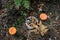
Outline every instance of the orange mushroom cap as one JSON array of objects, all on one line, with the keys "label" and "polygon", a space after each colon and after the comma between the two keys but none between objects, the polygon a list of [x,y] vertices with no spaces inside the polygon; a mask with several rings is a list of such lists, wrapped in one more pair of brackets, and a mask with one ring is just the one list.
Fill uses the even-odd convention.
[{"label": "orange mushroom cap", "polygon": [[9,30],[9,34],[12,35],[16,34],[16,30],[17,31],[15,27],[10,27]]},{"label": "orange mushroom cap", "polygon": [[47,20],[48,17],[47,14],[43,13],[40,14],[40,19],[43,20]]}]

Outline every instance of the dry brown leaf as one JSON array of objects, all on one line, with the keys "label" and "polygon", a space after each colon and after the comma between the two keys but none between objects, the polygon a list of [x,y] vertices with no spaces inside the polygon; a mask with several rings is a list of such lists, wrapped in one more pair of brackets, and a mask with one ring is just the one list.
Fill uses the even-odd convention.
[{"label": "dry brown leaf", "polygon": [[36,18],[34,18],[32,19],[34,24],[37,24]]},{"label": "dry brown leaf", "polygon": [[47,26],[43,25],[41,21],[40,20],[39,26],[40,26],[39,30],[40,28],[41,34],[43,37],[47,32],[48,31]]},{"label": "dry brown leaf", "polygon": [[48,29],[43,30],[41,32],[42,37],[43,36],[47,33]]},{"label": "dry brown leaf", "polygon": [[39,30],[38,26],[33,23],[31,23],[32,26],[38,30]]},{"label": "dry brown leaf", "polygon": [[49,29],[47,29],[47,26],[43,25],[41,21],[40,20],[39,26],[39,28],[36,24],[32,23],[31,24],[35,29],[39,31],[39,33],[43,36],[46,34]]}]

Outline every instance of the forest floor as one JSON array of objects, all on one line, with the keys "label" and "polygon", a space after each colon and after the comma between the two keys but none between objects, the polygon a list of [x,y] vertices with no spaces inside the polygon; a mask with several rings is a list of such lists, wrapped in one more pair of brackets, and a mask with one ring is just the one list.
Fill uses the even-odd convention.
[{"label": "forest floor", "polygon": [[[29,39],[28,36],[28,31],[30,31],[26,28],[25,21],[24,22],[23,23],[16,26],[17,32],[14,36],[11,36],[8,32],[9,27],[12,27],[17,20],[19,20],[19,18],[24,18],[24,16],[19,16],[18,11],[20,11],[15,9],[9,10],[6,8],[2,8],[0,11],[0,40],[27,40],[28,37],[28,40],[60,40],[60,4],[58,3],[55,4],[47,2],[43,2],[44,5],[42,13],[43,12],[45,12],[48,16],[49,18],[45,21],[43,21],[41,22],[49,28],[49,30],[46,35],[42,36],[38,34],[35,34],[34,32],[30,34]],[[38,18],[39,20],[39,16],[40,12],[39,13],[38,8],[40,4],[39,4],[35,2],[33,2],[31,6],[31,9],[34,11],[29,11],[27,15],[29,16],[25,17],[25,19],[26,21],[26,17],[27,18],[30,16],[34,16]],[[36,7],[36,5],[37,5],[37,6]]]}]

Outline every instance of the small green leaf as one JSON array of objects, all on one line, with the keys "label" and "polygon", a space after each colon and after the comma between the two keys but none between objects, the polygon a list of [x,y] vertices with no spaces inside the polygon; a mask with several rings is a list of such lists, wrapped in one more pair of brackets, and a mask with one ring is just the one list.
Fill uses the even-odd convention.
[{"label": "small green leaf", "polygon": [[29,9],[30,4],[29,0],[24,0],[24,5],[23,6],[28,9]]},{"label": "small green leaf", "polygon": [[23,23],[25,21],[24,18],[21,18],[19,21],[19,23]]},{"label": "small green leaf", "polygon": [[24,22],[25,21],[24,18],[20,18],[19,20],[15,22],[15,25],[18,25]]},{"label": "small green leaf", "polygon": [[27,15],[24,11],[23,16],[27,16]]},{"label": "small green leaf", "polygon": [[28,16],[27,15],[24,11],[20,11],[20,15],[24,16]]},{"label": "small green leaf", "polygon": [[22,0],[14,0],[16,6],[18,9],[20,5],[21,7],[21,4]]},{"label": "small green leaf", "polygon": [[12,10],[12,5],[9,3],[7,3],[6,6],[6,8],[10,10],[11,8]]},{"label": "small green leaf", "polygon": [[19,21],[15,21],[17,22],[14,24],[19,25]]},{"label": "small green leaf", "polygon": [[30,0],[14,0],[16,7],[19,8],[19,6],[23,5],[25,8],[29,9],[30,2],[28,1]]},{"label": "small green leaf", "polygon": [[19,11],[22,13],[20,13],[23,17],[23,11]]}]

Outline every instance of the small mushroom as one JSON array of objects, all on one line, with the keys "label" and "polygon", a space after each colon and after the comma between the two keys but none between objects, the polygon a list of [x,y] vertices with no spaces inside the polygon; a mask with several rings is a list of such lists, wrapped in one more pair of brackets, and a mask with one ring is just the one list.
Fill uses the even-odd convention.
[{"label": "small mushroom", "polygon": [[47,20],[48,18],[47,14],[43,13],[41,13],[39,17],[40,17],[41,20]]},{"label": "small mushroom", "polygon": [[17,31],[15,27],[10,27],[9,30],[9,34],[11,35],[15,35]]}]

